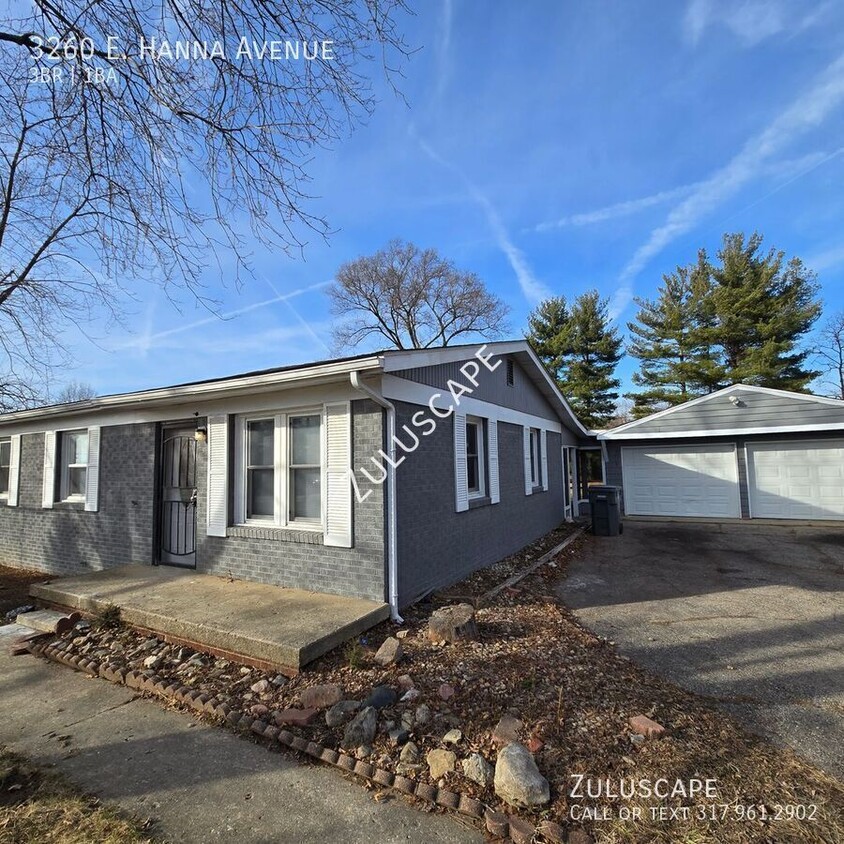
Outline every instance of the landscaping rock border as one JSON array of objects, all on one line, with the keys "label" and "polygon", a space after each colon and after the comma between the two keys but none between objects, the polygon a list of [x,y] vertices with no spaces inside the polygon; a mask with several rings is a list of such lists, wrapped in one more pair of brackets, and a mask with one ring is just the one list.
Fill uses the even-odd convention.
[{"label": "landscaping rock border", "polygon": [[35,641],[28,644],[30,653],[139,692],[151,694],[182,705],[199,713],[218,718],[232,729],[251,733],[270,743],[277,743],[316,760],[326,763],[382,786],[483,822],[488,833],[498,838],[522,844],[533,841],[537,834],[552,844],[564,844],[568,840],[564,828],[550,821],[543,821],[537,826],[517,816],[491,810],[480,800],[385,770],[340,751],[315,743],[246,713],[233,709],[216,699],[196,690],[166,682],[154,674],[148,675],[88,659],[84,656],[65,653],[56,641],[46,643]]}]

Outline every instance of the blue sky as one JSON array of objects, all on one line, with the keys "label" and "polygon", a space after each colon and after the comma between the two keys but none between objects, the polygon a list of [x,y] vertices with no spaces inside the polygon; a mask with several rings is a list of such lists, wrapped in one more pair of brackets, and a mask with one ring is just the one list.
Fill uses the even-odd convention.
[{"label": "blue sky", "polygon": [[[436,248],[463,268],[477,272],[512,308],[512,335],[522,335],[529,310],[546,294],[573,296],[594,286],[608,299],[621,326],[635,314],[632,296],[652,296],[664,273],[693,260],[699,247],[715,252],[724,231],[761,231],[768,244],[800,257],[818,273],[827,315],[844,308],[844,191],[844,5],[833,2],[687,0],[683,2],[510,2],[479,0],[431,0],[406,21],[407,41],[422,48],[409,60],[401,87],[406,103],[392,94],[375,68],[380,103],[368,123],[332,149],[318,152],[311,167],[313,211],[326,217],[336,231],[327,244],[313,239],[301,260],[255,248],[256,278],[239,291],[209,275],[209,293],[221,301],[222,321],[186,299],[178,311],[165,296],[147,288],[129,308],[125,326],[91,325],[82,333],[69,328],[64,340],[77,363],[66,377],[89,382],[102,394],[329,357],[330,319],[323,286],[342,262],[378,249],[395,236]],[[618,372],[627,386],[636,362],[625,360]]]}]

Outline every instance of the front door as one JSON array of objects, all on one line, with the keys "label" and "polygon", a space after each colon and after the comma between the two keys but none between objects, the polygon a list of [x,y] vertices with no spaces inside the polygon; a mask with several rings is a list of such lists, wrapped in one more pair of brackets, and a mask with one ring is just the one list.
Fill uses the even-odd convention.
[{"label": "front door", "polygon": [[161,457],[161,476],[158,561],[162,564],[196,568],[196,443],[193,430],[164,430]]}]

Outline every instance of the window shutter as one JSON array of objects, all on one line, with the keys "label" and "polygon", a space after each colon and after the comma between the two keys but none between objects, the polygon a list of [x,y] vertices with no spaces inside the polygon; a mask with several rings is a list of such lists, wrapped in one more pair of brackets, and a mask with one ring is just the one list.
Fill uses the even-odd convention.
[{"label": "window shutter", "polygon": [[14,434],[11,436],[10,449],[9,486],[7,502],[7,506],[17,506],[19,502],[20,449],[21,449],[21,434]]},{"label": "window shutter", "polygon": [[89,427],[88,432],[88,462],[86,474],[86,484],[85,507],[86,511],[97,512],[98,506],[100,440],[100,427]]},{"label": "window shutter", "polygon": [[455,490],[456,512],[462,512],[468,510],[469,505],[468,498],[468,486],[466,444],[466,415],[454,412],[453,416],[454,422],[454,455],[455,477]]},{"label": "window shutter", "polygon": [[532,495],[531,465],[531,440],[529,427],[523,427],[523,448],[524,470],[524,475],[525,495]]},{"label": "window shutter", "polygon": [[56,471],[55,461],[56,457],[56,432],[52,431],[45,432],[44,449],[43,481],[42,502],[42,508],[52,509],[55,497]]},{"label": "window shutter", "polygon": [[498,437],[497,420],[490,419],[487,424],[488,456],[489,492],[491,504],[496,504],[500,502],[499,467],[498,448]]},{"label": "window shutter", "polygon": [[226,415],[208,416],[207,431],[208,453],[207,498],[207,535],[225,537],[228,521],[228,420]]},{"label": "window shutter", "polygon": [[352,512],[352,490],[350,473],[351,465],[351,407],[349,401],[325,404],[325,525],[324,542],[325,546],[346,547],[353,547]]},{"label": "window shutter", "polygon": [[548,469],[547,446],[547,432],[545,429],[541,429],[540,439],[541,461],[542,485],[544,492],[549,489]]}]

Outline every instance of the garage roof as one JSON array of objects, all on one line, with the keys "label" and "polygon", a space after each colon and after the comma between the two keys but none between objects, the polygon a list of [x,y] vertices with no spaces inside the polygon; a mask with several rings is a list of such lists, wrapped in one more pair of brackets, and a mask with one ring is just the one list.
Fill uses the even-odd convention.
[{"label": "garage roof", "polygon": [[598,440],[621,440],[717,436],[743,434],[766,434],[844,430],[844,401],[806,394],[742,384],[737,384],[598,434]]}]

